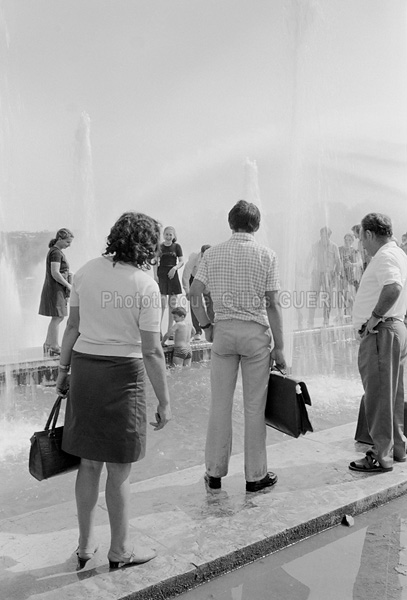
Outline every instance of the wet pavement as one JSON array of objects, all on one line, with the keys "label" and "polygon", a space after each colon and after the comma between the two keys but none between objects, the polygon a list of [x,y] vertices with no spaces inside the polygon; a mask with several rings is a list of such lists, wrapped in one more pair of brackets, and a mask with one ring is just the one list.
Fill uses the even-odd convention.
[{"label": "wet pavement", "polygon": [[[349,462],[362,454],[366,447],[355,448],[353,438],[355,422],[304,436],[298,440],[290,439],[268,447],[268,465],[279,474],[279,482],[275,487],[255,494],[246,494],[243,470],[243,455],[238,453],[232,457],[229,474],[223,481],[222,491],[206,492],[202,479],[204,467],[200,465],[165,474],[132,484],[131,523],[134,539],[158,550],[158,557],[148,564],[109,572],[107,558],[109,531],[104,495],[100,494],[97,528],[99,551],[82,572],[77,572],[74,552],[77,541],[76,511],[74,502],[67,502],[8,518],[0,522],[0,596],[2,600],[63,600],[82,598],[92,600],[147,599],[152,600],[170,598],[195,586],[265,556],[299,540],[339,523],[344,514],[356,515],[405,493],[407,489],[407,464],[396,464],[392,472],[372,475],[355,473],[348,469]],[[295,571],[285,574],[300,582],[301,586],[307,585]],[[231,598],[242,600],[242,595]]]},{"label": "wet pavement", "polygon": [[356,517],[352,527],[339,525],[230,573],[179,596],[179,600],[366,600],[405,600],[407,596],[407,499],[403,496],[373,510]]}]

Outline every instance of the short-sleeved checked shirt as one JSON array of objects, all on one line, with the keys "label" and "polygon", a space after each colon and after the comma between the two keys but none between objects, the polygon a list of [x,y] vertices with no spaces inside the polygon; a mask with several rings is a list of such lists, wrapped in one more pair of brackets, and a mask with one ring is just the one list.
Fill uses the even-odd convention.
[{"label": "short-sleeved checked shirt", "polygon": [[276,291],[280,290],[278,259],[274,251],[257,243],[251,233],[233,233],[231,238],[225,242],[211,247],[204,253],[197,272],[195,278],[203,283],[209,290],[213,301],[215,316],[215,322],[220,320],[235,319],[257,322],[268,327],[269,323],[265,306],[265,291]]}]

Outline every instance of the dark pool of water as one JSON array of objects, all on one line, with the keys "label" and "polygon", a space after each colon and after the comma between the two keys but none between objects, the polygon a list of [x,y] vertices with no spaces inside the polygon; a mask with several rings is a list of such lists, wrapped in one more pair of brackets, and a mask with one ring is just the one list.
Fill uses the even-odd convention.
[{"label": "dark pool of water", "polygon": [[407,508],[406,497],[403,496],[383,506],[356,517],[352,528],[341,525],[300,542],[203,585],[179,596],[180,600],[405,600],[407,596]]}]

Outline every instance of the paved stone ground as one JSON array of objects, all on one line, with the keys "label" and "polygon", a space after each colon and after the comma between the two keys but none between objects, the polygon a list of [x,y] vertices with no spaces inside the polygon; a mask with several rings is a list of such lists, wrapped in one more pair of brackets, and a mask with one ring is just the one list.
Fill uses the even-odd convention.
[{"label": "paved stone ground", "polygon": [[275,444],[268,448],[270,468],[277,472],[280,481],[274,488],[254,494],[246,494],[243,470],[243,457],[240,453],[232,457],[229,474],[223,481],[222,491],[206,492],[202,479],[204,467],[200,465],[132,484],[131,523],[134,539],[157,549],[158,557],[147,564],[109,572],[107,557],[109,541],[109,530],[104,495],[100,494],[100,504],[97,522],[99,552],[83,571],[77,572],[74,552],[78,536],[74,502],[68,502],[3,520],[0,524],[0,596],[2,600],[68,600],[82,598],[90,600],[149,599],[171,598],[201,582],[235,568],[340,522],[344,514],[354,515],[407,492],[407,464],[396,464],[392,473],[363,475],[349,471],[348,463],[367,447],[356,448],[353,439],[355,422]]}]

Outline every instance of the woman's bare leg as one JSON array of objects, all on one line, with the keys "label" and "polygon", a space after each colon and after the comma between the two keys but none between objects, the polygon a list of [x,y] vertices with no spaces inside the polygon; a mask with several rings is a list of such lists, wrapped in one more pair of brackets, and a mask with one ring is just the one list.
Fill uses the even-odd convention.
[{"label": "woman's bare leg", "polygon": [[96,546],[96,542],[94,534],[94,524],[98,498],[99,494],[99,485],[100,477],[104,462],[82,459],[79,468],[76,480],[75,491],[79,526],[79,548],[83,551],[93,552]]},{"label": "woman's bare leg", "polygon": [[65,317],[52,317],[48,327],[46,339],[45,344],[53,348],[59,348],[59,327]]},{"label": "woman's bare leg", "polygon": [[166,307],[167,307],[167,296],[165,295],[161,295],[161,303],[162,309],[161,322],[161,326],[162,328],[162,323]]},{"label": "woman's bare leg", "polygon": [[132,549],[132,544],[129,538],[129,514],[130,492],[130,481],[131,463],[106,463],[108,474],[106,485],[106,503],[108,511],[111,533],[111,541],[110,550],[117,554],[122,555],[128,552]]}]

